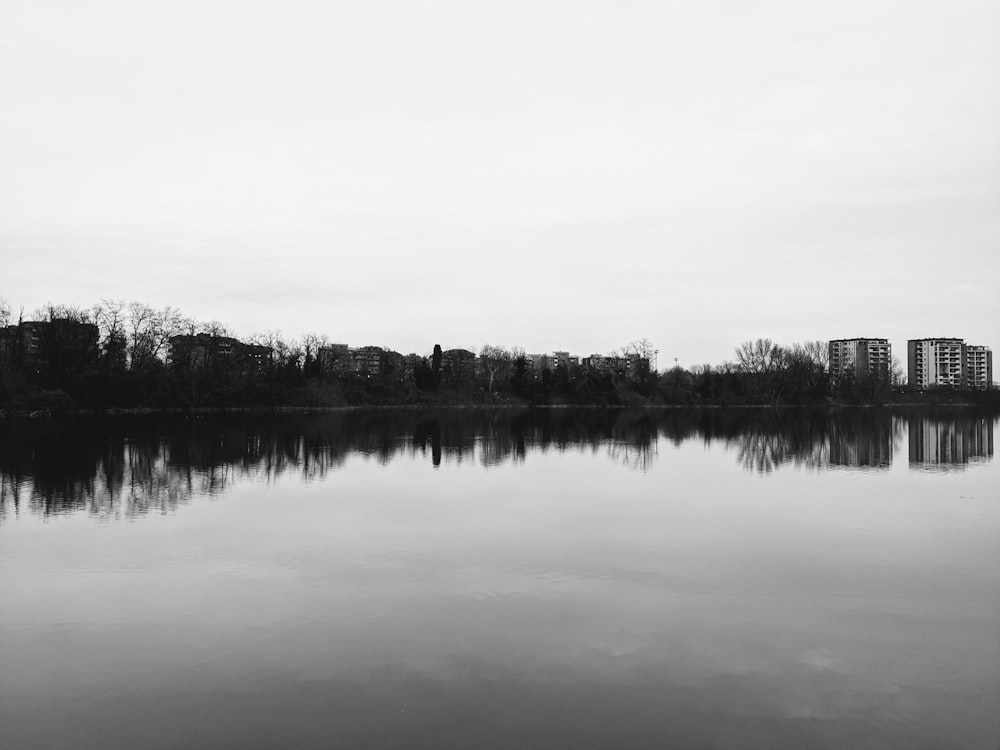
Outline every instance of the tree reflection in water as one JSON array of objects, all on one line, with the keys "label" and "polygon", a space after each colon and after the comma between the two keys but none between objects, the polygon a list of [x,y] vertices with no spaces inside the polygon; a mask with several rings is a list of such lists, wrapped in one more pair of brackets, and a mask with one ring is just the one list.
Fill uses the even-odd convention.
[{"label": "tree reflection in water", "polygon": [[247,478],[268,483],[291,471],[306,481],[321,480],[354,455],[386,465],[399,455],[430,461],[433,466],[474,460],[486,468],[527,461],[530,453],[549,450],[600,453],[633,470],[648,471],[657,459],[660,439],[678,445],[693,438],[735,450],[738,462],[749,472],[767,474],[781,467],[887,469],[907,430],[911,465],[953,467],[993,457],[993,416],[969,409],[923,410],[846,409],[836,410],[772,409],[634,410],[626,409],[380,410],[323,413],[107,416],[44,420],[5,420],[0,427],[0,514],[19,511],[22,505],[43,516],[82,511],[107,519],[168,511],[196,495],[219,495],[232,481]]}]

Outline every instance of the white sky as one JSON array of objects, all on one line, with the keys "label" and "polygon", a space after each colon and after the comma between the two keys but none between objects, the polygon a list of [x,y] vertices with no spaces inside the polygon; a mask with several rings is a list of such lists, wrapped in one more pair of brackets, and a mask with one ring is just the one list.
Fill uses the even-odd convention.
[{"label": "white sky", "polygon": [[295,336],[313,330],[353,345],[381,344],[406,352],[494,343],[588,354],[647,337],[660,349],[659,366],[723,361],[742,340],[766,335],[782,343],[863,335],[889,337],[902,358],[907,337],[949,335],[998,348],[1000,341],[1000,7],[996,0],[921,0],[588,2],[365,2],[225,0],[0,0],[0,296],[29,312],[47,301],[89,305],[104,297],[175,306],[200,319],[219,319],[241,335],[274,328]]}]

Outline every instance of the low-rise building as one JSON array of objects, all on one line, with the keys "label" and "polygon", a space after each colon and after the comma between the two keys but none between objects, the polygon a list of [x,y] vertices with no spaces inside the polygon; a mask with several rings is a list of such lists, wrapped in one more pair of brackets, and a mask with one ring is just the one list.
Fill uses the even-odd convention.
[{"label": "low-rise building", "polygon": [[382,366],[383,355],[385,350],[381,347],[375,346],[365,346],[350,350],[350,356],[352,364],[352,370],[360,375],[368,377],[374,377],[380,375]]},{"label": "low-rise building", "polygon": [[583,358],[581,361],[582,366],[586,369],[595,372],[605,372],[610,370],[611,368],[608,362],[608,358],[603,355],[595,353]]},{"label": "low-rise building", "polygon": [[553,370],[553,361],[551,356],[544,354],[525,354],[526,364],[526,370],[530,372],[535,378],[540,378],[545,370]]},{"label": "low-rise building", "polygon": [[317,353],[317,358],[319,365],[320,373],[329,373],[342,372],[350,369],[352,360],[348,344],[339,344],[335,343],[320,347]]},{"label": "low-rise building", "polygon": [[242,359],[244,370],[247,374],[256,376],[264,374],[267,370],[270,363],[273,350],[269,347],[257,344],[242,344]]},{"label": "low-rise building", "polygon": [[168,342],[167,364],[176,371],[184,373],[203,372],[224,373],[240,375],[259,374],[265,372],[270,361],[272,351],[270,347],[253,344],[246,344],[233,337],[216,335],[204,332],[196,334],[185,334],[171,337]]},{"label": "low-rise building", "polygon": [[442,353],[442,371],[448,380],[455,382],[474,379],[476,368],[476,353],[463,349],[450,349]]},{"label": "low-rise building", "polygon": [[579,366],[580,360],[578,356],[569,355],[570,353],[566,351],[555,351],[551,357],[556,369],[564,369],[571,370]]},{"label": "low-rise building", "polygon": [[171,337],[168,342],[167,362],[172,368],[179,371],[213,370],[231,364],[241,344],[236,338],[204,333],[184,334]]},{"label": "low-rise building", "polygon": [[98,338],[99,334],[97,325],[66,318],[55,318],[45,321],[24,321],[0,329],[0,361],[4,369],[13,369],[31,373],[47,373],[62,375],[81,371],[97,363],[99,356]]},{"label": "low-rise building", "polygon": [[412,379],[417,368],[422,365],[427,366],[425,358],[415,353],[411,353],[402,357],[402,377],[405,379]]}]

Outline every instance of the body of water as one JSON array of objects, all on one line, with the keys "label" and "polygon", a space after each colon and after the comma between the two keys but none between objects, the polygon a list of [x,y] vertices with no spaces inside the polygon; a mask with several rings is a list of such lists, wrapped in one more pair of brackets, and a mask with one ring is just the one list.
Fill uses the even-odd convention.
[{"label": "body of water", "polygon": [[307,415],[132,416],[0,421],[0,745],[13,748],[324,747],[538,748],[637,747],[748,748],[1000,748],[1000,473],[993,459],[997,415],[969,409],[934,410],[474,411],[439,411],[387,410]]}]

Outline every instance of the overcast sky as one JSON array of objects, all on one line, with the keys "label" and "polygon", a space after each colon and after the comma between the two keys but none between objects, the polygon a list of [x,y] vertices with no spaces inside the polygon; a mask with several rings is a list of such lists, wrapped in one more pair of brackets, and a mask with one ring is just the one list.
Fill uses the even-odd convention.
[{"label": "overcast sky", "polygon": [[645,336],[660,350],[659,366],[729,360],[738,342],[765,335],[783,343],[866,335],[888,337],[903,356],[907,337],[946,335],[1000,347],[1000,7],[996,0],[681,1],[380,2],[213,0],[0,0],[0,295],[28,313],[48,300],[88,306],[102,298],[136,299],[226,323],[239,335],[276,328],[293,337],[314,330],[351,345],[380,344],[405,352],[496,343],[543,351],[603,352]]}]

